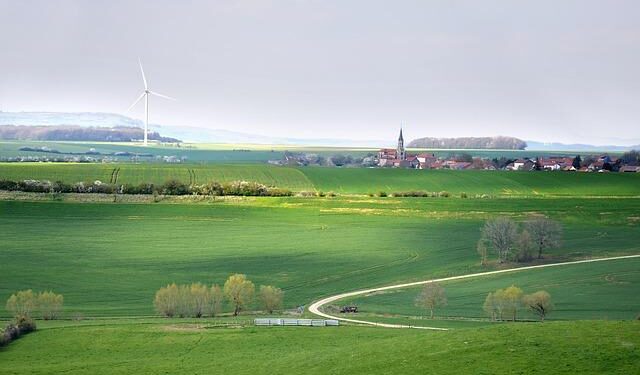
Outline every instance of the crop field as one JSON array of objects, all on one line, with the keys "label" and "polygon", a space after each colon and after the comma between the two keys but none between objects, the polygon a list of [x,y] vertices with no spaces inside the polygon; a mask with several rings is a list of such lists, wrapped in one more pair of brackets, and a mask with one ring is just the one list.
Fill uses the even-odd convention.
[{"label": "crop field", "polygon": [[343,194],[373,194],[383,191],[390,194],[394,192],[417,191],[437,192],[446,191],[458,196],[462,192],[472,195],[515,196],[640,196],[640,174],[605,173],[601,174],[582,173],[483,171],[412,170],[367,168],[336,168],[314,167],[298,168],[273,166],[264,164],[232,165],[218,164],[198,165],[125,164],[0,163],[0,179],[20,180],[27,179],[62,181],[69,183],[95,181],[110,182],[117,169],[117,183],[152,183],[159,184],[174,178],[188,184],[193,182],[190,171],[195,174],[195,182],[200,184],[212,181],[225,182],[240,180],[252,181],[297,191],[331,191]]},{"label": "crop field", "polygon": [[9,264],[0,275],[0,301],[19,289],[53,289],[65,295],[65,306],[69,313],[80,312],[88,316],[152,315],[152,297],[158,288],[171,282],[184,283],[196,282],[221,283],[232,273],[246,273],[256,284],[277,285],[286,291],[286,308],[294,307],[330,293],[381,284],[480,271],[475,248],[481,225],[486,218],[507,214],[519,220],[542,213],[561,221],[565,227],[565,244],[550,255],[558,260],[594,256],[632,254],[640,251],[640,223],[637,218],[640,202],[635,199],[602,200],[598,199],[498,199],[394,198],[382,199],[360,198],[262,198],[258,199],[224,200],[209,204],[101,204],[58,202],[0,202],[0,225],[3,229],[0,263]]},{"label": "crop field", "polygon": [[537,372],[551,374],[631,374],[636,372],[640,350],[640,322],[585,321],[509,324],[445,332],[429,332],[414,330],[388,330],[362,327],[312,328],[263,328],[203,329],[193,325],[122,323],[118,324],[76,325],[70,324],[66,327],[44,328],[36,334],[31,334],[0,350],[3,374],[110,374],[205,373],[246,374],[301,373],[310,374],[424,374],[427,368],[430,374],[459,374],[461,369],[470,374],[529,373],[533,368]]}]

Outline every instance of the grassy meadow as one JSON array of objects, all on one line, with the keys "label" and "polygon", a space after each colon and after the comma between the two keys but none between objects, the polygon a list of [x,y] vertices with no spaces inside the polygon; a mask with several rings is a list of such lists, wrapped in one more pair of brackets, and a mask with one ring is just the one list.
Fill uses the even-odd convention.
[{"label": "grassy meadow", "polygon": [[66,327],[44,328],[19,340],[0,350],[3,374],[49,374],[54,373],[77,374],[149,374],[172,373],[206,374],[210,373],[243,374],[303,373],[308,374],[458,374],[462,373],[485,374],[541,373],[554,374],[631,374],[636,372],[640,354],[640,322],[581,321],[513,324],[498,324],[485,327],[444,332],[428,332],[416,330],[389,330],[365,327],[303,328],[270,327],[222,328],[198,328],[192,325],[160,324],[128,324],[70,325]]}]

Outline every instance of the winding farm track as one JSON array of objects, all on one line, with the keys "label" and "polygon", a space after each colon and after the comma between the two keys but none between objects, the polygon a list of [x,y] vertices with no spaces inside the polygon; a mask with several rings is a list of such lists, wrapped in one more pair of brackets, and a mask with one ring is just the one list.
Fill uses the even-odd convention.
[{"label": "winding farm track", "polygon": [[361,290],[344,293],[324,298],[311,304],[308,309],[312,313],[330,319],[353,323],[389,328],[410,328],[432,330],[449,330],[445,328],[419,326],[403,325],[373,322],[362,320],[345,318],[328,314],[320,311],[321,307],[341,299],[360,295],[389,290],[417,286],[432,282],[441,282],[479,277],[506,273],[510,273],[535,269],[579,264],[615,260],[634,258],[640,258],[640,254],[632,255],[590,259],[540,265],[530,266],[501,270],[484,272],[436,279],[432,279],[414,282]]}]

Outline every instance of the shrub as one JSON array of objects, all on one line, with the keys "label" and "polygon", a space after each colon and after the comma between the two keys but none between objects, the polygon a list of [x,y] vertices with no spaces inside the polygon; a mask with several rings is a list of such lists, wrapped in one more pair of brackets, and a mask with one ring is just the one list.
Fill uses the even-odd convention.
[{"label": "shrub", "polygon": [[337,195],[335,192],[331,191],[332,192],[328,192],[327,195],[329,197],[336,197]]},{"label": "shrub", "polygon": [[[293,192],[289,190],[280,188],[273,187],[269,187],[267,190],[267,194],[268,196],[277,197],[292,196]],[[316,194],[310,193],[313,194],[309,196],[313,196]]]},{"label": "shrub", "polygon": [[317,194],[318,197],[324,197],[326,196],[325,192],[321,191],[318,191]]},{"label": "shrub", "polygon": [[58,193],[68,193],[73,192],[73,186],[69,184],[65,183],[61,181],[57,181],[52,184],[52,191]]},{"label": "shrub", "polygon": [[437,195],[440,197],[442,197],[447,198],[451,196],[452,195],[448,192],[446,191],[442,191]]},{"label": "shrub", "polygon": [[220,196],[224,194],[222,185],[216,182],[210,182],[208,183],[203,185],[195,186],[192,190],[197,194],[201,195],[216,196]]},{"label": "shrub", "polygon": [[397,197],[428,197],[429,193],[428,192],[420,191],[408,191],[406,192],[397,192],[392,194],[392,196]]},{"label": "shrub", "polygon": [[387,193],[383,191],[379,191],[381,192],[378,192],[377,196],[380,197],[387,197]]},{"label": "shrub", "polygon": [[24,334],[32,332],[36,330],[36,325],[35,321],[31,318],[26,316],[20,316],[16,318],[16,324],[19,330],[20,334]]},{"label": "shrub", "polygon": [[165,195],[186,195],[191,193],[190,187],[183,183],[179,181],[174,179],[175,180],[170,180],[164,183],[160,188],[161,193]]},{"label": "shrub", "polygon": [[121,186],[121,190],[122,194],[134,194],[138,195],[143,194],[151,194],[153,193],[155,188],[153,184],[146,183],[142,183],[138,185],[137,185],[126,184]]},{"label": "shrub", "polygon": [[468,198],[468,197],[467,193],[463,192],[460,193],[460,198]]}]

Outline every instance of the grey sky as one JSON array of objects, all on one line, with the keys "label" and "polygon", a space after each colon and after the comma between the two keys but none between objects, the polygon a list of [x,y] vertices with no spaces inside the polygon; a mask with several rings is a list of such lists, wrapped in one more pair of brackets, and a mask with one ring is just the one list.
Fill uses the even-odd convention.
[{"label": "grey sky", "polygon": [[[94,111],[123,113],[143,88],[136,60],[141,57],[152,89],[179,99],[176,103],[154,98],[151,104],[152,123],[198,126],[281,136],[378,139],[395,138],[400,121],[404,122],[406,138],[425,136],[460,136],[509,135],[545,141],[609,143],[622,139],[638,142],[640,135],[640,1],[601,0],[471,1],[136,1],[58,1],[0,0],[0,109],[7,111]],[[141,119],[142,105],[131,113]]]}]

